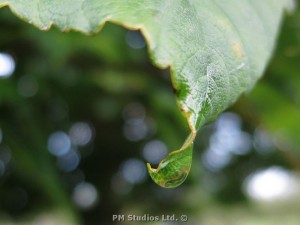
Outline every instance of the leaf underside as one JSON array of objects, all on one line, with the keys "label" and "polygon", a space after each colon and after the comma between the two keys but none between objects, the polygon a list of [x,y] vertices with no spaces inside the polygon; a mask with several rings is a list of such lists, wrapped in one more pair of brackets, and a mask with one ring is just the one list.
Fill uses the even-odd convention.
[{"label": "leaf underside", "polygon": [[191,167],[193,142],[198,129],[206,123],[212,120],[236,100],[240,94],[251,89],[263,72],[272,53],[281,19],[285,8],[292,7],[292,0],[199,0],[138,0],[63,0],[33,0],[29,1],[19,0],[0,0],[0,7],[8,5],[15,14],[30,23],[43,30],[48,30],[53,24],[63,31],[74,30],[86,33],[97,33],[106,22],[111,22],[122,25],[130,29],[139,29],[147,40],[149,52],[154,64],[161,68],[170,67],[173,85],[176,91],[178,104],[190,127],[190,134],[186,141],[180,149],[172,152],[154,169],[148,164],[148,170],[153,180],[162,187],[172,188],[181,184],[187,176]]}]

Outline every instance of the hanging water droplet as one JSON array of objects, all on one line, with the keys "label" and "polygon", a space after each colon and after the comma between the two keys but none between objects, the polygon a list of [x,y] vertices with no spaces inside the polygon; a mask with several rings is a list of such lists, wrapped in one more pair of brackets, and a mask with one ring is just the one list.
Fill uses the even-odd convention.
[{"label": "hanging water droplet", "polygon": [[156,169],[153,169],[149,163],[147,165],[148,171],[151,177],[156,183],[162,187],[169,188],[174,188],[182,184],[188,175],[191,167],[192,159],[192,143],[188,140],[188,146],[183,146],[180,150],[171,152],[166,158],[162,160]]}]

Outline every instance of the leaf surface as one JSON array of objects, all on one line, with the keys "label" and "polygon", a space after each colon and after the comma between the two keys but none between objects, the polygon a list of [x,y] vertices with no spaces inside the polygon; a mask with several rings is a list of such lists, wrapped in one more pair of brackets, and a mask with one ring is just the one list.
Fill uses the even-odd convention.
[{"label": "leaf surface", "polygon": [[212,120],[236,100],[242,93],[251,89],[257,80],[262,75],[273,50],[277,33],[284,10],[292,5],[292,0],[189,0],[100,0],[33,0],[29,1],[19,0],[0,0],[0,6],[8,5],[14,13],[43,30],[48,30],[53,24],[64,31],[75,30],[87,33],[97,32],[107,21],[120,24],[130,29],[140,29],[148,44],[149,52],[154,64],[162,68],[170,68],[174,87],[176,91],[179,107],[188,122],[191,133],[184,144],[180,149],[169,154],[166,158],[162,160],[157,169],[153,169],[148,163],[149,173],[155,182],[164,187],[175,187],[181,184],[187,176],[191,167],[193,142],[198,129],[206,123]]}]

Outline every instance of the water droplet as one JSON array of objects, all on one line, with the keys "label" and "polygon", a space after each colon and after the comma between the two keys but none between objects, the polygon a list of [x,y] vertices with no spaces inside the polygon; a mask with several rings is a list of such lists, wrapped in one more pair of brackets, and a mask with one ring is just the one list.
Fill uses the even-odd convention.
[{"label": "water droplet", "polygon": [[185,146],[180,150],[171,152],[167,157],[162,160],[157,168],[155,169],[152,168],[149,163],[147,165],[149,173],[152,179],[159,185],[166,188],[174,188],[182,184],[188,175],[191,167],[192,159],[192,140],[194,140],[194,136],[190,135],[186,142]]}]

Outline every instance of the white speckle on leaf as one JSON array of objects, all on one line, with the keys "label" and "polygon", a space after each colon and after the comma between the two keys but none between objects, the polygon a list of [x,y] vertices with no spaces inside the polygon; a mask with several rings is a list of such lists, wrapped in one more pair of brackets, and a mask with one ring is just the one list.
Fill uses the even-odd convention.
[{"label": "white speckle on leaf", "polygon": [[229,74],[231,74],[239,70],[240,70],[245,67],[246,64],[243,62],[241,63],[234,69],[229,72]]}]

